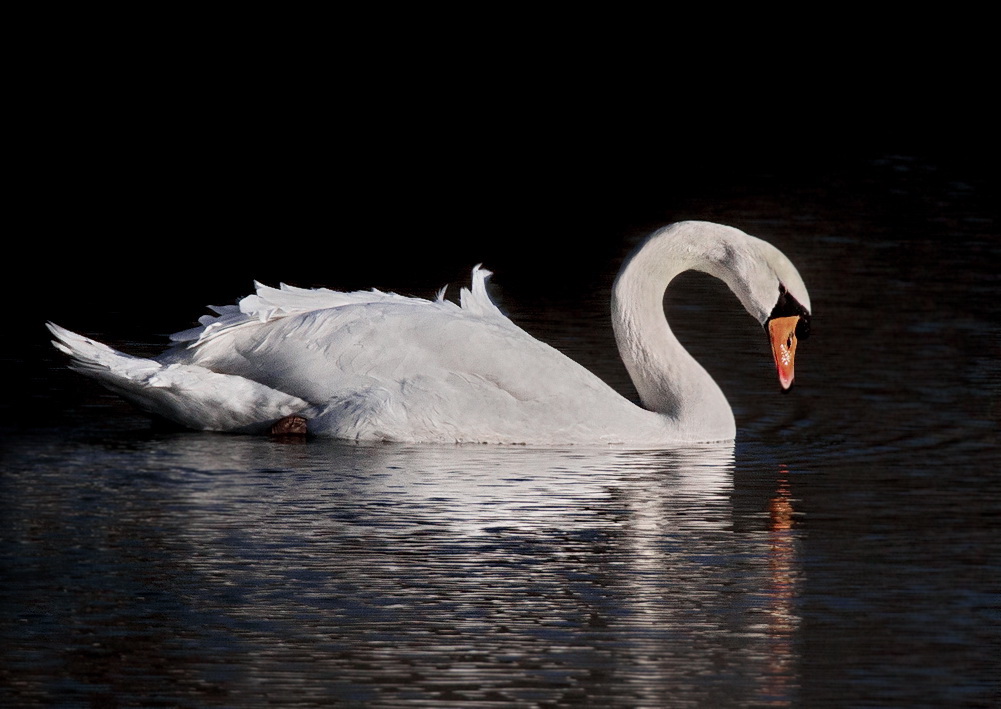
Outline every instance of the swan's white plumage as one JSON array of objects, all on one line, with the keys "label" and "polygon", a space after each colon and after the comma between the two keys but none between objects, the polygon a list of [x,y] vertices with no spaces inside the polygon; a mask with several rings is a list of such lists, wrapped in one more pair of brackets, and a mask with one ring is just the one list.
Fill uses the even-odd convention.
[{"label": "swan's white plumage", "polygon": [[[172,335],[175,346],[155,359],[133,358],[51,324],[57,347],[72,356],[74,368],[93,377],[146,410],[196,429],[246,431],[265,429],[277,419],[295,412],[307,417],[311,433],[355,440],[561,444],[602,443],[649,446],[732,438],[735,432],[731,409],[708,374],[677,344],[664,320],[661,300],[668,281],[681,270],[698,267],[724,279],[756,318],[778,291],[776,269],[809,302],[796,271],[776,249],[736,230],[703,223],[682,223],[657,232],[624,268],[616,287],[613,310],[620,350],[644,401],[658,412],[635,406],[583,367],[529,335],[500,312],[485,290],[489,271],[475,267],[470,288],[461,290],[458,305],[444,299],[444,290],[432,301],[376,291],[346,293],[323,289],[257,286],[255,293],[200,319],[200,327]],[[651,330],[653,347],[644,344],[645,330]]]}]

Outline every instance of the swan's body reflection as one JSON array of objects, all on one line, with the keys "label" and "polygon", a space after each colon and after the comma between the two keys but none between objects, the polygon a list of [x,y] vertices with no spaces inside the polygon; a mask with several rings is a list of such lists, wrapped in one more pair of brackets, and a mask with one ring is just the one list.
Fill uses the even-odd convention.
[{"label": "swan's body reflection", "polygon": [[796,574],[796,560],[770,536],[766,501],[753,531],[738,531],[733,519],[733,449],[729,446],[660,452],[528,448],[361,446],[334,444],[279,446],[262,441],[207,436],[205,447],[186,444],[173,451],[175,475],[182,476],[172,536],[191,582],[184,585],[185,601],[201,613],[221,614],[228,639],[239,644],[250,676],[282,678],[293,686],[307,662],[309,678],[326,677],[333,692],[382,698],[501,700],[600,698],[606,705],[660,704],[670,698],[723,701],[729,696],[766,696],[782,705],[795,685],[788,615],[795,612],[784,579]]}]

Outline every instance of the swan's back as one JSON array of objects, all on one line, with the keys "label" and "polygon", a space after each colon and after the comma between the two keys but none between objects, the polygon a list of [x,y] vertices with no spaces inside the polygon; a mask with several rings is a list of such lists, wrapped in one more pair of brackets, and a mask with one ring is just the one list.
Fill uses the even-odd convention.
[{"label": "swan's back", "polygon": [[637,420],[656,416],[639,410],[587,370],[510,322],[489,299],[485,287],[486,271],[476,269],[471,290],[463,289],[458,306],[441,297],[433,301],[371,291],[360,293],[261,287],[237,306],[216,309],[217,316],[203,318],[202,327],[173,336],[179,344],[160,358],[161,363],[191,365],[247,379],[311,403],[307,416],[311,430],[341,438],[419,441],[469,441],[553,443],[615,441],[638,435]]}]

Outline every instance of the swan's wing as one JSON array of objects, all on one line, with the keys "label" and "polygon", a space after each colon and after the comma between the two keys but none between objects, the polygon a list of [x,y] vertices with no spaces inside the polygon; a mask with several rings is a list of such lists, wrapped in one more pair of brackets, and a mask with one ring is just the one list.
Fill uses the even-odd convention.
[{"label": "swan's wing", "polygon": [[339,437],[418,441],[487,441],[502,442],[600,440],[610,432],[599,428],[636,408],[594,375],[553,348],[510,325],[445,304],[419,301],[362,303],[292,315],[250,327],[236,328],[189,351],[196,365],[253,381],[311,403],[311,430]]},{"label": "swan's wing", "polygon": [[519,399],[537,398],[542,392],[559,387],[569,389],[586,370],[504,319],[472,312],[449,303],[412,299],[394,299],[349,304],[232,326],[201,339],[195,346],[173,351],[173,358],[162,361],[190,363],[219,372],[241,376],[318,404],[351,389],[378,386],[399,386],[408,381],[461,377],[487,382]]},{"label": "swan's wing", "polygon": [[[281,284],[278,289],[255,282],[256,292],[240,300],[236,305],[210,306],[215,315],[206,315],[199,319],[200,326],[172,334],[169,339],[177,344],[194,347],[229,332],[235,328],[269,322],[276,319],[317,311],[356,305],[379,304],[428,303],[425,300],[376,290],[351,292],[336,291],[324,288],[307,289]],[[478,266],[473,269],[471,289],[461,288],[460,305],[456,306],[444,299],[446,289],[442,288],[434,302],[449,307],[459,307],[469,313],[493,319],[498,323],[512,324],[491,301],[486,289],[486,281],[492,273]]]},{"label": "swan's wing", "polygon": [[[634,407],[593,374],[548,345],[533,338],[500,313],[485,292],[486,272],[476,271],[471,290],[463,290],[459,305],[439,299],[432,301],[378,293],[348,294],[292,290],[258,290],[259,299],[243,306],[246,311],[209,329],[185,347],[177,348],[160,361],[180,362],[247,379],[311,403],[311,420],[321,420],[327,434],[353,438],[383,438],[413,440],[527,440],[538,435],[540,421],[554,429],[554,438],[570,435],[558,431],[608,417],[609,411]],[[262,318],[251,318],[250,304],[261,305]],[[593,431],[579,433],[579,438],[596,437]]]},{"label": "swan's wing", "polygon": [[444,300],[444,288],[433,301],[377,291],[345,293],[326,289],[271,288],[258,284],[256,294],[243,298],[238,305],[213,309],[218,315],[203,317],[201,327],[171,336],[178,345],[157,359],[164,364],[194,364],[217,372],[241,376],[319,404],[348,390],[411,380],[430,376],[442,379],[449,373],[489,376],[499,380],[518,378],[496,374],[501,368],[516,376],[516,359],[530,350],[543,350],[545,356],[564,358],[517,327],[492,302],[485,288],[490,272],[477,266],[473,271],[471,287],[461,289],[459,305]]}]

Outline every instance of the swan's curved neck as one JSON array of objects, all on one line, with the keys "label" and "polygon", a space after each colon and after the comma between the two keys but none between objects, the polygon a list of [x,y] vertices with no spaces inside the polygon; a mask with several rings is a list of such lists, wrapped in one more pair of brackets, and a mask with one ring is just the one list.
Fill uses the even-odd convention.
[{"label": "swan's curved neck", "polygon": [[736,230],[709,224],[689,222],[670,226],[653,234],[625,264],[614,285],[612,299],[613,326],[620,353],[644,406],[669,418],[680,436],[701,439],[727,439],[736,435],[732,411],[722,391],[705,369],[685,350],[667,324],[663,304],[666,288],[677,275],[688,270],[703,271],[722,279],[741,297],[741,280],[734,262],[741,250]]}]

